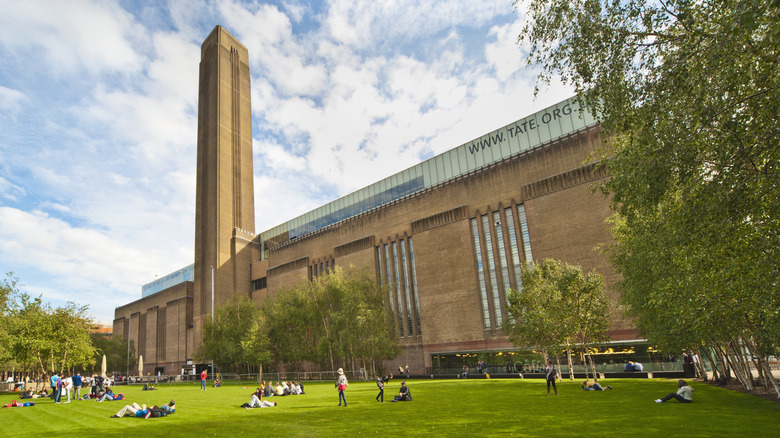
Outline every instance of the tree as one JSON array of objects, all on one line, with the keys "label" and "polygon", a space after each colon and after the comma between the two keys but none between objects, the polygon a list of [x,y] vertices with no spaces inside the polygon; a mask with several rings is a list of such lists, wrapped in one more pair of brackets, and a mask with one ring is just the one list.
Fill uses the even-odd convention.
[{"label": "tree", "polygon": [[570,353],[573,348],[579,348],[587,370],[588,349],[592,344],[607,341],[607,332],[609,320],[609,306],[604,290],[604,285],[602,277],[593,271],[584,276],[581,268],[551,259],[545,259],[539,265],[531,263],[522,267],[521,274],[522,291],[510,290],[508,297],[508,312],[510,319],[504,322],[503,327],[509,339],[517,346],[532,347],[542,350],[546,356],[551,352],[565,350],[567,354],[570,377],[573,380],[573,367]]},{"label": "tree", "polygon": [[102,356],[106,355],[107,371],[120,371],[124,373],[130,370],[136,369],[137,355],[135,354],[134,343],[125,339],[121,337],[114,337],[99,333],[91,333],[90,337],[95,348],[93,359],[93,363],[99,368],[102,363]]},{"label": "tree", "polygon": [[[215,309],[213,321],[208,317],[204,322],[202,344],[200,356],[203,360],[211,359],[217,367],[239,371],[243,366],[247,370],[251,369],[252,365],[256,365],[261,357],[260,352],[254,352],[250,349],[256,347],[262,348],[263,344],[259,341],[262,329],[261,310],[247,294],[236,293],[226,304]],[[247,338],[252,335],[254,339]]]},{"label": "tree", "polygon": [[264,309],[269,326],[269,336],[271,344],[281,346],[274,351],[274,359],[300,369],[307,362],[331,369],[339,368],[336,364],[360,362],[362,366],[373,371],[379,362],[397,356],[400,351],[393,329],[392,317],[385,301],[387,294],[368,270],[351,268],[346,272],[339,266],[335,266],[331,271],[312,280],[303,282],[292,289],[280,290],[275,297],[267,299]]},{"label": "tree", "polygon": [[67,369],[82,368],[91,365],[94,348],[88,333],[93,321],[87,316],[87,306],[79,306],[69,301],[66,306],[53,309],[39,297],[35,298],[19,290],[18,279],[10,273],[0,285],[0,343],[0,360],[11,361],[24,371],[38,371],[61,372]]},{"label": "tree", "polygon": [[243,359],[248,363],[258,365],[258,382],[262,382],[263,364],[269,362],[271,358],[269,338],[262,314],[261,313],[253,320],[249,330],[241,341],[241,347],[243,351]]},{"label": "tree", "polygon": [[15,277],[12,272],[7,272],[5,278],[0,281],[0,364],[4,364],[12,360],[11,350],[12,340],[9,332],[12,325],[11,315],[15,298],[18,293],[18,278]]},{"label": "tree", "polygon": [[[543,67],[543,81],[558,75],[577,90],[583,103],[600,118],[609,146],[602,161],[612,177],[601,188],[612,200],[616,215],[611,258],[624,279],[619,286],[628,311],[651,342],[676,348],[709,346],[715,356],[731,355],[730,363],[753,360],[763,376],[777,388],[765,360],[780,347],[780,291],[777,286],[780,275],[780,147],[780,0],[661,0],[653,3],[637,0],[527,0],[528,20],[518,40],[530,43],[529,63]],[[749,388],[753,377],[746,374],[740,379]],[[750,358],[737,352],[748,350]]]}]

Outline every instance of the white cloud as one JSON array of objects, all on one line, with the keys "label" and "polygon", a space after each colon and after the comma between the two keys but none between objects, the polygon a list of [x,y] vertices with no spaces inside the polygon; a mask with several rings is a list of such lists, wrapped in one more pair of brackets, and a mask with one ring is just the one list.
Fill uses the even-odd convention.
[{"label": "white cloud", "polygon": [[24,93],[20,92],[20,91],[0,86],[0,112],[4,113],[5,116],[15,118],[15,115],[22,109],[22,105],[27,99]]},{"label": "white cloud", "polygon": [[20,56],[29,57],[31,53],[44,58],[51,67],[50,74],[56,75],[63,71],[71,73],[81,70],[94,74],[104,71],[134,71],[141,67],[138,54],[131,42],[132,36],[144,36],[143,29],[134,23],[131,15],[114,3],[97,1],[6,1],[3,5],[3,12],[0,16],[0,46]]}]

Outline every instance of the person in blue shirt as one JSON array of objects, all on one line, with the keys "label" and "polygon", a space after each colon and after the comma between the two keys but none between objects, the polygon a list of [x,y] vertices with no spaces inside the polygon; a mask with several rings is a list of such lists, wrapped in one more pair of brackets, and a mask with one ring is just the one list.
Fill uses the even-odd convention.
[{"label": "person in blue shirt", "polygon": [[78,372],[73,376],[73,383],[76,396],[75,397],[77,400],[81,398],[80,392],[82,385],[82,378]]}]

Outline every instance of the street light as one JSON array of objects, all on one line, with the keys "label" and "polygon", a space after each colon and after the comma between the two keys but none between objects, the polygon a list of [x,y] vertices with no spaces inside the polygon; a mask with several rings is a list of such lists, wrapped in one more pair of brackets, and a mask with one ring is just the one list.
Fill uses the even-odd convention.
[{"label": "street light", "polygon": [[[211,308],[212,330],[212,338],[213,336],[214,313],[214,269],[213,265],[210,265],[211,271]],[[211,367],[212,375],[214,374],[213,357],[211,360]]]}]

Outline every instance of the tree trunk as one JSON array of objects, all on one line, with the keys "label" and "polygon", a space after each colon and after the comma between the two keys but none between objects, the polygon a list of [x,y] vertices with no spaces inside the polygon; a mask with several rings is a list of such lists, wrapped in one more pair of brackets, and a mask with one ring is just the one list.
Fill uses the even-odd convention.
[{"label": "tree trunk", "polygon": [[[585,351],[584,350],[580,352],[581,360],[584,366],[585,378],[587,380],[589,380],[589,372],[587,359]],[[596,377],[594,374],[594,378]]]},{"label": "tree trunk", "polygon": [[594,377],[594,379],[598,378],[598,375],[596,367],[595,362],[593,359],[591,354],[589,352],[588,354],[588,359],[589,359],[591,364],[592,370]]},{"label": "tree trunk", "polygon": [[570,376],[569,378],[572,382],[574,379],[574,375],[573,364],[571,356],[571,349],[567,348],[567,352],[568,366]]},{"label": "tree trunk", "polygon": [[259,367],[258,380],[257,378],[258,383],[262,382],[263,366],[262,362],[260,364],[259,362]]}]

